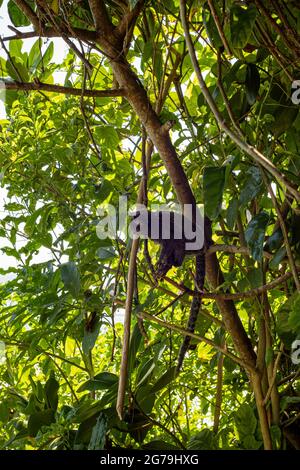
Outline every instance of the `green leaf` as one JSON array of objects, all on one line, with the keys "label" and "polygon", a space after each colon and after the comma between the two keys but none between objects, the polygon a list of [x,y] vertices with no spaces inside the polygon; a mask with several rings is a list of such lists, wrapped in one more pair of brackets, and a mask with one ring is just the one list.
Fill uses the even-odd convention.
[{"label": "green leaf", "polygon": [[150,41],[149,41],[145,43],[143,50],[142,60],[141,65],[142,70],[145,71],[147,63],[151,57],[153,53],[153,43]]},{"label": "green leaf", "polygon": [[271,126],[271,131],[274,135],[277,138],[290,128],[296,119],[298,115],[299,110],[298,106],[288,106],[283,107],[280,104],[274,114],[275,119]]},{"label": "green leaf", "polygon": [[277,425],[272,425],[270,429],[271,435],[272,440],[274,449],[279,449],[282,437],[282,432],[279,426]]},{"label": "green leaf", "polygon": [[92,403],[84,403],[79,406],[75,411],[74,420],[74,422],[79,423],[86,421],[95,415],[102,411],[103,406],[100,400],[99,400],[95,402],[91,404]]},{"label": "green leaf", "polygon": [[148,444],[143,444],[142,447],[143,450],[156,450],[160,451],[167,450],[179,450],[179,447],[176,447],[176,446],[165,441],[159,440],[154,440],[147,443]]},{"label": "green leaf", "polygon": [[106,433],[108,425],[108,421],[107,417],[104,413],[100,413],[99,417],[98,417],[95,425],[92,430],[92,433],[90,441],[88,446],[88,450],[102,450],[104,449]]},{"label": "green leaf", "polygon": [[203,182],[204,200],[205,208],[205,212],[208,217],[213,220],[217,218],[220,213],[223,195],[225,180],[226,167],[207,167],[204,169]]},{"label": "green leaf", "polygon": [[53,56],[54,50],[54,45],[53,41],[51,41],[48,46],[43,56],[41,64],[42,63],[45,67],[50,62]]},{"label": "green leaf", "polygon": [[288,320],[288,324],[291,329],[292,330],[296,332],[294,333],[300,333],[300,294],[297,294],[293,302],[292,307]]},{"label": "green leaf", "polygon": [[100,260],[105,260],[116,257],[116,253],[114,249],[111,247],[106,248],[102,247],[100,247],[97,251],[96,253]]},{"label": "green leaf", "polygon": [[188,442],[187,447],[188,450],[215,450],[217,449],[217,445],[216,440],[214,434],[211,430],[206,428],[202,430],[196,434],[192,436]]},{"label": "green leaf", "polygon": [[57,410],[58,402],[58,395],[59,383],[55,378],[53,371],[51,371],[51,374],[45,385],[45,392],[47,403],[47,407],[55,411]]},{"label": "green leaf", "polygon": [[262,447],[262,442],[257,440],[253,435],[251,435],[243,437],[242,442],[244,448],[247,449],[256,450]]},{"label": "green leaf", "polygon": [[282,411],[284,411],[290,404],[294,405],[296,404],[297,406],[300,402],[300,397],[296,396],[284,396],[280,401],[281,412]]},{"label": "green leaf", "polygon": [[112,386],[118,382],[118,376],[109,372],[103,372],[96,375],[95,375],[94,379],[91,379],[87,381],[79,387],[78,392],[81,392],[86,390],[93,391],[100,390],[104,390],[108,389]]},{"label": "green leaf", "polygon": [[147,385],[144,385],[139,388],[136,393],[135,398],[139,408],[147,415],[150,414],[153,408],[155,402],[156,396],[151,386]]},{"label": "green leaf", "polygon": [[153,67],[155,76],[157,79],[158,83],[160,83],[162,77],[163,71],[163,57],[161,49],[155,48],[153,54]]},{"label": "green leaf", "polygon": [[15,27],[28,26],[31,24],[30,22],[13,0],[9,0],[8,5],[8,13],[10,18],[12,22]]},{"label": "green leaf", "polygon": [[257,420],[255,416],[254,412],[251,406],[245,403],[244,402],[234,414],[234,419],[239,436],[242,441],[246,436],[254,435],[257,427]]},{"label": "green leaf", "polygon": [[245,85],[246,87],[246,95],[248,103],[252,106],[255,102],[257,98],[260,86],[260,77],[258,69],[256,65],[251,63],[250,63],[248,64],[247,65],[247,69]]},{"label": "green leaf", "polygon": [[278,229],[273,232],[266,242],[264,248],[269,251],[278,250],[281,246],[283,242],[283,237],[281,228],[279,227]]},{"label": "green leaf", "polygon": [[27,82],[29,79],[29,74],[27,68],[23,65],[22,60],[21,58],[13,57],[12,58],[7,60],[6,65],[6,69],[11,78],[12,78],[17,81],[22,81]]},{"label": "green leaf", "polygon": [[172,381],[176,378],[176,366],[172,366],[162,375],[152,387],[151,389],[151,393],[155,393],[161,390],[162,389]]},{"label": "green leaf", "polygon": [[119,136],[116,130],[113,126],[105,125],[101,126],[97,126],[94,131],[96,138],[96,140],[100,142],[100,144],[105,145],[107,148],[112,150],[117,148],[119,144],[120,140]]},{"label": "green leaf", "polygon": [[98,318],[92,330],[92,331],[84,329],[84,336],[82,342],[82,346],[84,354],[88,357],[89,353],[93,348],[95,344],[99,334],[101,323]]},{"label": "green leaf", "polygon": [[247,228],[245,232],[245,238],[251,252],[253,259],[257,261],[261,261],[263,253],[263,247],[265,235],[266,228],[268,224],[269,220],[269,214],[263,211],[262,211],[250,221]]},{"label": "green leaf", "polygon": [[111,387],[102,397],[99,403],[100,403],[102,408],[109,404],[113,405],[116,402],[118,390],[118,382],[111,386]]},{"label": "green leaf", "polygon": [[10,417],[10,408],[9,404],[6,400],[2,400],[4,401],[0,402],[0,422],[3,424],[8,422]]},{"label": "green leaf", "polygon": [[22,52],[23,41],[20,39],[11,41],[10,40],[9,47],[10,56],[17,58],[21,58]]},{"label": "green leaf", "polygon": [[239,203],[244,207],[258,195],[262,188],[262,178],[260,169],[252,165],[246,172],[245,183],[240,194]]},{"label": "green leaf", "polygon": [[18,211],[23,210],[25,209],[24,205],[19,203],[14,202],[10,202],[5,204],[5,210],[8,211]]},{"label": "green leaf", "polygon": [[286,249],[284,246],[277,250],[277,251],[272,258],[269,263],[269,268],[273,270],[273,269],[277,269],[282,260],[285,258],[286,254]]},{"label": "green leaf", "polygon": [[77,267],[75,263],[71,261],[66,263],[65,263],[60,266],[61,276],[65,289],[69,291],[73,296],[73,297],[77,298],[79,294],[80,290],[80,275]]},{"label": "green leaf", "polygon": [[108,196],[114,192],[114,187],[110,181],[106,180],[104,180],[101,184],[96,187],[95,192],[97,196],[97,202],[100,203],[106,200],[107,200]]},{"label": "green leaf", "polygon": [[239,204],[237,198],[233,198],[230,202],[227,211],[227,218],[226,216],[227,224],[228,228],[232,230],[234,228],[237,218],[238,214],[238,210]]},{"label": "green leaf", "polygon": [[291,297],[286,300],[280,307],[277,313],[276,330],[279,336],[286,346],[287,348],[291,348],[292,342],[296,339],[296,335],[293,331],[290,325],[289,321],[289,317],[292,310],[294,301],[297,297],[299,293],[294,293]]},{"label": "green leaf", "polygon": [[249,289],[249,284],[252,289],[260,287],[263,283],[263,278],[262,271],[260,267],[256,268],[252,268],[248,269],[246,276],[241,279],[238,283],[238,289],[242,291]]},{"label": "green leaf", "polygon": [[148,379],[148,381],[155,367],[155,362],[153,358],[151,358],[142,363],[138,370],[137,374],[137,378],[136,383],[137,381],[136,388],[137,388],[142,384]]},{"label": "green leaf", "polygon": [[41,38],[38,38],[36,42],[33,45],[30,51],[28,58],[28,66],[35,69],[41,60],[42,59],[41,50],[42,46],[42,42]]},{"label": "green leaf", "polygon": [[257,15],[257,10],[254,4],[250,4],[247,9],[236,5],[231,6],[230,28],[231,30],[231,43],[233,47],[240,48],[244,48],[248,42],[252,33],[255,22]]},{"label": "green leaf", "polygon": [[139,348],[141,342],[142,336],[140,329],[137,323],[136,323],[133,330],[130,341],[128,357],[128,374],[129,376],[132,370],[133,370],[136,359],[137,352]]},{"label": "green leaf", "polygon": [[208,38],[215,48],[219,48],[223,46],[222,40],[221,39],[217,28],[213,17],[212,16],[209,8],[206,4],[203,8],[202,12],[202,16],[203,22]]},{"label": "green leaf", "polygon": [[28,422],[28,432],[30,436],[35,437],[39,431],[42,427],[43,426],[49,426],[50,424],[55,422],[55,415],[54,410],[50,409],[42,411],[41,411],[34,413],[29,417]]}]

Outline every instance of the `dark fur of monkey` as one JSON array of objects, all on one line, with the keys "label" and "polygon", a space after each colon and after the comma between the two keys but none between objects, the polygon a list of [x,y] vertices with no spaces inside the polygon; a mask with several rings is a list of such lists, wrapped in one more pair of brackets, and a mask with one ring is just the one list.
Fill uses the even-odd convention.
[{"label": "dark fur of monkey", "polygon": [[[178,238],[177,226],[184,227],[184,221],[185,217],[183,214],[167,211],[169,218],[169,230],[168,237],[163,237],[163,226],[162,219],[166,211],[151,212],[145,210],[141,211],[137,210],[133,217],[138,221],[134,227],[138,233],[144,236],[148,236],[153,241],[160,244],[160,252],[158,261],[155,270],[155,277],[159,279],[163,278],[172,267],[177,267],[181,266],[186,255],[200,254],[203,249],[193,250],[186,250],[186,243],[191,243],[195,240],[185,238],[184,233],[182,233],[182,237]],[[209,224],[206,217],[204,223],[204,241],[210,239],[211,235],[207,233],[210,229],[210,221]],[[151,223],[155,220],[159,228],[153,236]]]}]

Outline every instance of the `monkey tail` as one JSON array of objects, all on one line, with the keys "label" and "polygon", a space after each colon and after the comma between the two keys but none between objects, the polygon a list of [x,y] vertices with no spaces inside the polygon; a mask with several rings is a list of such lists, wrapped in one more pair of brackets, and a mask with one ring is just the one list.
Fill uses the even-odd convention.
[{"label": "monkey tail", "polygon": [[[200,311],[202,302],[202,296],[200,291],[202,291],[204,287],[205,273],[205,254],[203,250],[196,256],[195,290],[190,309],[190,313],[186,330],[187,329],[190,332],[194,332],[199,311]],[[185,336],[179,351],[176,372],[179,373],[183,364],[184,358],[187,351],[189,347],[191,340],[191,336]]]}]

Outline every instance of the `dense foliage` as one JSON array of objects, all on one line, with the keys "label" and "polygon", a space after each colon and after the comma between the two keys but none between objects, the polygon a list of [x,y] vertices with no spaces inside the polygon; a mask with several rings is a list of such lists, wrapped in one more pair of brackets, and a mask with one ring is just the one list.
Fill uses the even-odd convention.
[{"label": "dense foliage", "polygon": [[[293,83],[300,75],[300,7],[297,1],[166,0],[150,1],[15,1],[2,2],[14,28],[10,38],[1,38],[0,74],[5,85],[6,118],[0,121],[0,152],[2,188],[7,191],[4,214],[0,223],[3,253],[11,257],[11,267],[0,270],[7,279],[1,283],[0,338],[3,348],[0,369],[0,445],[6,449],[109,449],[114,447],[160,449],[259,449],[267,446],[269,431],[274,449],[300,448],[299,425],[300,381],[294,342],[300,337],[299,226],[300,116]],[[212,220],[213,242],[225,281],[218,286],[206,282],[194,337],[179,375],[174,372],[190,309],[195,259],[187,257],[182,267],[169,271],[167,277],[156,284],[149,258],[157,260],[159,246],[149,241],[148,251],[140,244],[134,293],[124,418],[120,421],[116,408],[131,241],[125,238],[100,240],[96,232],[98,207],[109,202],[118,208],[119,197],[127,195],[129,206],[136,203],[146,157],[151,160],[147,184],[148,204],[171,204],[178,200],[161,156],[147,137],[147,123],[126,93],[103,47],[92,36],[97,22],[92,3],[104,8],[115,27],[130,14],[121,50],[146,92],[161,122],[175,121],[169,134],[198,204],[204,204],[206,215]],[[250,344],[257,356],[257,368],[269,430],[263,425],[243,357],[232,339],[230,324],[223,316],[221,302],[230,293]],[[197,72],[187,45],[179,3],[185,4],[187,25],[200,68]],[[60,36],[66,45],[66,55],[60,64],[53,61],[53,36]],[[272,163],[279,176],[251,154],[251,148]],[[202,72],[212,103],[208,102],[198,77]],[[31,49],[25,47],[30,31],[34,31]],[[225,129],[235,132],[235,142]],[[218,107],[218,115],[213,113],[212,104]]]}]

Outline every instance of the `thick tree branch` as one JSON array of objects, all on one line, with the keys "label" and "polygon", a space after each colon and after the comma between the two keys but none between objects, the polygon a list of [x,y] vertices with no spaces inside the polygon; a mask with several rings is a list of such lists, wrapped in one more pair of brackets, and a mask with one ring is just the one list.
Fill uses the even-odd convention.
[{"label": "thick tree branch", "polygon": [[111,22],[108,14],[107,9],[103,0],[90,0],[88,1],[90,8],[93,17],[95,28],[98,34],[99,33],[110,34],[113,30],[113,26]]}]

